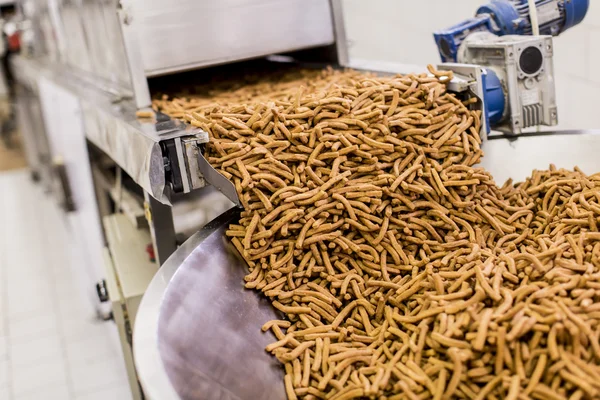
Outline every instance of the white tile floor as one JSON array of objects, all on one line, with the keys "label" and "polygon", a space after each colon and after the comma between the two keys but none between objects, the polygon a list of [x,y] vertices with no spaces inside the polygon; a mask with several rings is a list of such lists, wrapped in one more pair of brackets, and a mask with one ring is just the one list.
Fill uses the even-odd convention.
[{"label": "white tile floor", "polygon": [[83,295],[70,260],[68,235],[63,218],[53,198],[43,193],[42,189],[30,181],[28,171],[0,173],[0,400],[89,400],[102,399],[131,400],[125,369],[117,343],[114,339],[116,328],[112,321],[105,322],[96,320],[92,303]]}]

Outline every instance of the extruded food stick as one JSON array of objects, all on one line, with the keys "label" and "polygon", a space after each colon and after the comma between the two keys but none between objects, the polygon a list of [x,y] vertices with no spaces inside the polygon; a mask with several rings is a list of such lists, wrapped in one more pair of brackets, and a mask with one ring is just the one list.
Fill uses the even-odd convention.
[{"label": "extruded food stick", "polygon": [[429,73],[382,77],[354,71],[304,70],[282,73],[243,85],[216,86],[176,99],[165,96],[156,98],[152,107],[207,131],[211,139],[206,152],[209,162],[234,184],[245,210],[226,233],[249,265],[246,287],[262,291],[285,318],[265,325],[279,340],[266,349],[284,363],[286,395],[290,398],[429,398],[592,399],[600,393],[600,297],[600,175],[585,175],[580,169],[566,170],[551,167],[533,172],[525,181],[497,186],[486,171],[474,165],[482,158],[480,130],[481,106],[477,99],[446,92],[453,73],[429,68]]}]

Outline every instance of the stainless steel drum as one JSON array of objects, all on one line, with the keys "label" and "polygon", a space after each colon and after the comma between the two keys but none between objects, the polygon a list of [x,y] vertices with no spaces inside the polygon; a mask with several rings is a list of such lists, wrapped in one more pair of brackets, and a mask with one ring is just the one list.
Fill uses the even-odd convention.
[{"label": "stainless steel drum", "polygon": [[[266,299],[256,292],[243,289],[243,279],[247,266],[224,236],[227,225],[238,217],[238,211],[230,210],[216,219],[192,237],[170,257],[153,280],[141,303],[134,330],[134,352],[138,374],[146,396],[153,400],[201,399],[284,399],[283,370],[272,356],[265,352],[264,347],[276,339],[270,334],[261,333],[260,327],[267,321],[279,317]],[[547,169],[551,162],[558,167],[571,169],[576,165],[589,174],[600,172],[600,131],[577,131],[488,140],[483,147],[486,153],[482,163],[500,185],[510,176],[522,181],[534,169]]]}]

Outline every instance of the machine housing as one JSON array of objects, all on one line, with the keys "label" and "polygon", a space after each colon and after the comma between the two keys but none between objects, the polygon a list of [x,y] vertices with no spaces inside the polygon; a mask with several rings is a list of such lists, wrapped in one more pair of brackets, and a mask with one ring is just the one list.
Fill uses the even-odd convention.
[{"label": "machine housing", "polygon": [[[497,129],[520,133],[522,129],[540,125],[554,125],[558,124],[554,82],[553,59],[553,45],[551,36],[540,36],[536,37],[511,35],[498,37],[488,32],[479,32],[470,35],[461,45],[458,54],[459,63],[481,65],[498,77],[503,89],[505,101],[502,113],[494,122]],[[487,103],[488,113],[492,110]]]}]

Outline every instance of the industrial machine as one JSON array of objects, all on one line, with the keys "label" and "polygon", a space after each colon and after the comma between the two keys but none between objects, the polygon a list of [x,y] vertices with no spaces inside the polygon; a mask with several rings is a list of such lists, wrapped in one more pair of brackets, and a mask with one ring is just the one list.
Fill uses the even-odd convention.
[{"label": "industrial machine", "polygon": [[[59,188],[72,194],[71,224],[92,259],[90,276],[104,275],[106,282],[89,284],[105,302],[110,299],[134,399],[172,400],[194,398],[194,393],[212,393],[216,398],[283,398],[282,370],[262,348],[273,339],[256,328],[276,315],[274,310],[255,293],[242,291],[243,262],[223,239],[224,227],[240,213],[237,208],[221,213],[239,202],[233,184],[213,169],[201,153],[209,134],[159,113],[153,118],[136,118],[137,111],[148,111],[154,94],[208,80],[215,71],[230,72],[247,68],[276,68],[285,62],[343,67],[349,64],[341,0],[262,0],[222,0],[123,0],[60,2],[22,1],[31,45],[27,55],[12,60],[22,89],[18,117],[32,144],[38,142],[36,170],[45,180],[59,179],[45,170],[58,155],[64,160]],[[479,9],[476,17],[435,35],[444,63],[438,66],[456,72],[447,89],[467,98],[474,96],[481,100],[469,106],[482,109],[482,137],[493,128],[518,133],[525,127],[557,124],[553,77],[551,37],[576,24],[585,16],[587,0],[542,0],[534,2],[497,0]],[[517,146],[506,148],[504,139],[493,139],[484,144],[489,156],[483,163],[495,175],[505,172],[504,162],[536,147],[536,138],[522,136]],[[577,134],[581,141],[576,146],[565,134],[548,141],[553,147],[578,146],[571,154],[589,151],[589,143],[600,143],[599,134]],[[548,153],[519,164],[517,174],[558,161]],[[203,211],[197,227],[178,228],[177,209],[188,213],[182,219],[189,221],[193,209]],[[61,123],[54,116],[70,112],[69,123]],[[210,184],[225,195],[201,192]],[[414,72],[402,65],[392,68],[397,73]],[[42,127],[28,122],[28,117],[39,121],[42,109]],[[70,107],[65,110],[53,99],[63,99]],[[192,207],[184,202],[195,196],[198,201]],[[31,111],[31,98],[42,104]],[[572,166],[574,160],[562,159],[564,166]],[[381,71],[375,67],[361,65],[364,70]],[[198,232],[180,237],[183,230]],[[252,389],[250,397],[241,394]]]},{"label": "industrial machine", "polygon": [[481,65],[484,69],[482,85],[485,99],[485,113],[488,127],[516,134],[522,133],[522,129],[543,125],[552,126],[558,124],[554,85],[552,36],[556,36],[582,21],[590,4],[588,0],[492,0],[491,3],[482,6],[476,11],[476,16],[444,30],[435,32],[434,36],[442,61],[452,63]]}]

